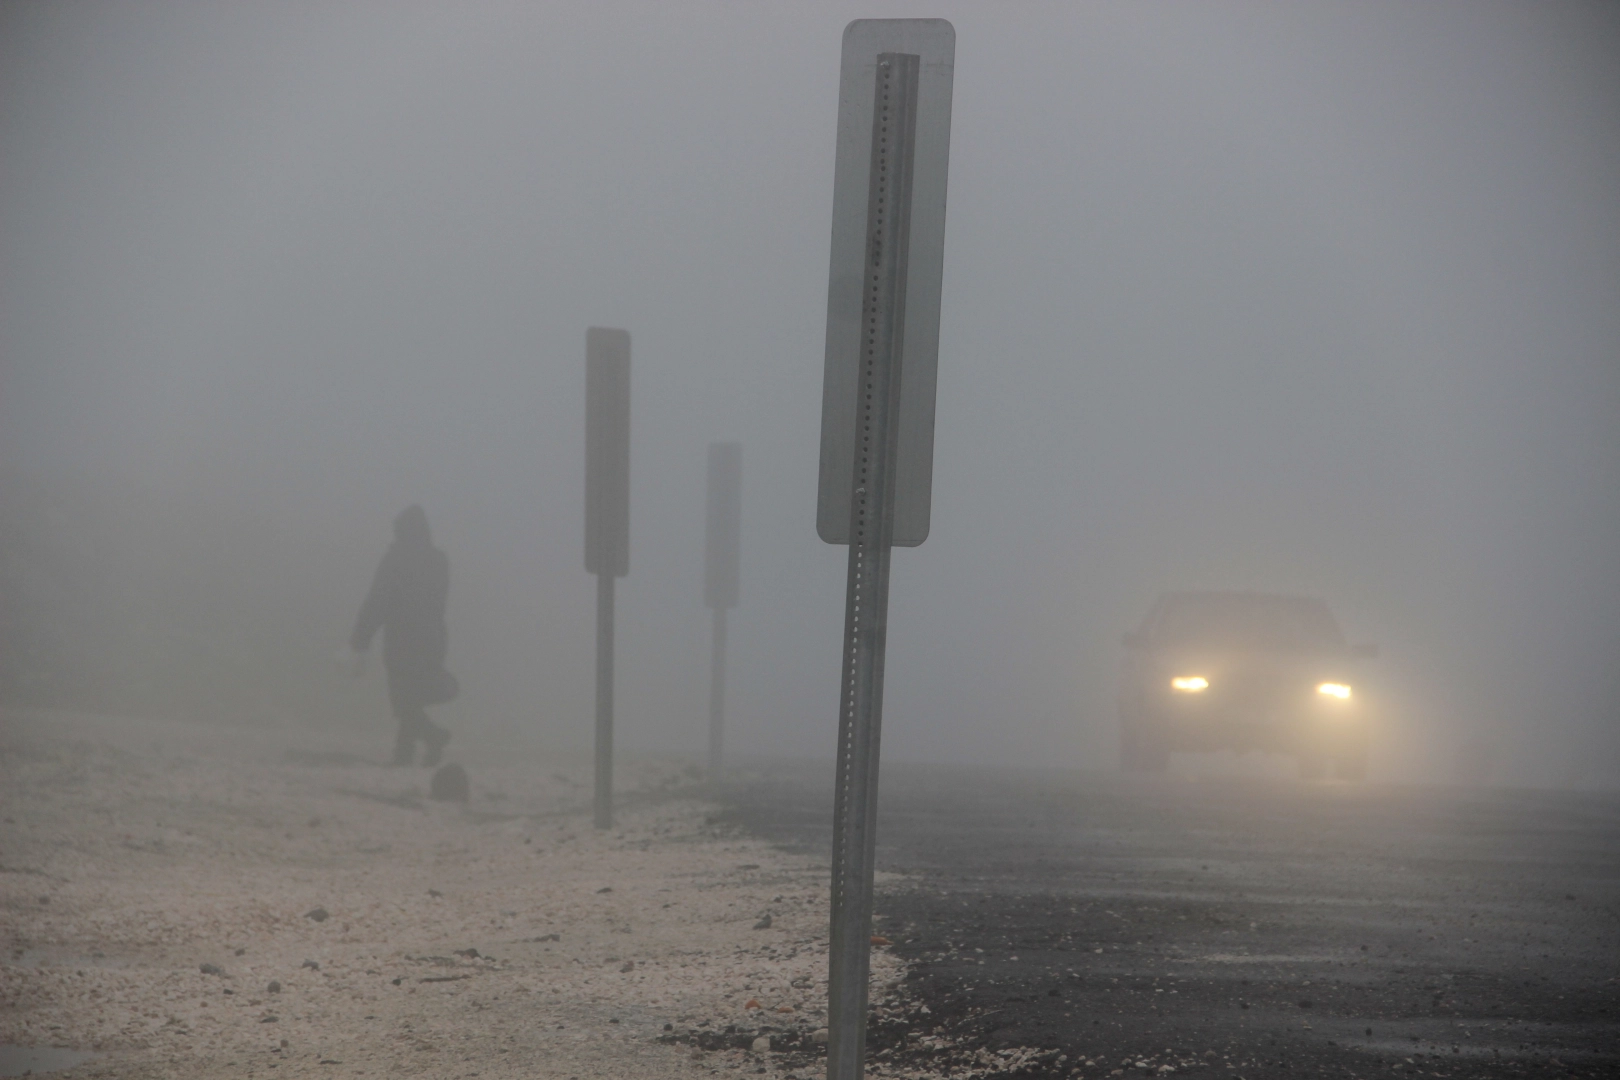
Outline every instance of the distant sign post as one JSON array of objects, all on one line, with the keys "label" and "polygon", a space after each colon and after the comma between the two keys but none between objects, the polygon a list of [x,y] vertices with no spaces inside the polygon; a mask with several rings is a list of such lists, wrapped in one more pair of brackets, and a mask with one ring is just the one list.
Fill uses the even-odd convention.
[{"label": "distant sign post", "polygon": [[586,569],[597,576],[597,617],[594,822],[597,829],[612,827],[614,641],[614,579],[628,573],[630,362],[630,336],[625,330],[592,328],[587,331],[586,428],[586,504],[585,553]]},{"label": "distant sign post", "polygon": [[723,756],[726,633],[726,611],[738,604],[740,596],[740,554],[741,444],[733,442],[709,444],[708,453],[707,488],[707,522],[705,564],[705,604],[712,610],[713,620],[710,691],[708,770],[711,779],[718,779],[722,768]]},{"label": "distant sign post", "polygon": [[849,546],[833,843],[828,1080],[861,1080],[864,1070],[880,732],[891,546],[923,543],[929,528],[934,396],[955,30],[944,20],[858,20],[848,25],[843,40],[817,524],[822,539]]}]

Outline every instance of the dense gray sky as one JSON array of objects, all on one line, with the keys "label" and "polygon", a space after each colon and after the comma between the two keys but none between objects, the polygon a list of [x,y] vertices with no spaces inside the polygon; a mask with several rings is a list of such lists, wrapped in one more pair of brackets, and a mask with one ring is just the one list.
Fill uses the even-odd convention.
[{"label": "dense gray sky", "polygon": [[832,754],[845,551],[818,542],[813,523],[840,31],[852,17],[945,16],[958,32],[931,539],[894,557],[885,749],[890,758],[1102,766],[1111,763],[1118,640],[1162,589],[1188,586],[1293,589],[1326,597],[1355,639],[1380,643],[1374,682],[1389,732],[1374,765],[1390,776],[1442,769],[1469,731],[1501,739],[1533,782],[1620,783],[1620,7],[1570,3],[625,4],[621,3],[10,3],[0,10],[0,450],[6,465],[38,475],[91,474],[250,506],[353,554],[356,605],[397,509],[421,501],[453,563],[452,660],[468,691],[446,716],[465,731],[586,744],[591,710],[593,587],[582,566],[583,344],[587,325],[624,326],[634,339],[632,569],[620,588],[620,739],[629,749],[702,751],[709,624],[700,603],[705,445],[724,438],[744,443],[744,602],[732,616],[732,746],[743,754]]}]

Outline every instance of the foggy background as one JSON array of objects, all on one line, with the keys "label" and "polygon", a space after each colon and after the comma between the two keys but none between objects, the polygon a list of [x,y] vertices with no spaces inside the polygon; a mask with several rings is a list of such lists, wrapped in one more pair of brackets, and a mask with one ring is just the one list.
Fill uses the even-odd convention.
[{"label": "foggy background", "polygon": [[374,730],[380,755],[393,733],[377,668],[359,683],[344,675],[346,637],[398,509],[419,501],[451,560],[450,659],[464,697],[436,713],[464,739],[578,751],[589,744],[593,696],[593,581],[583,571],[584,335],[588,325],[628,328],[633,338],[631,569],[619,586],[617,733],[626,751],[703,753],[710,621],[701,604],[706,444],[744,444],[742,602],[731,616],[728,750],[741,755],[832,756],[846,553],[815,538],[816,469],[840,31],[854,17],[945,16],[958,31],[931,538],[894,556],[884,747],[888,759],[1113,767],[1118,643],[1162,589],[1248,587],[1324,596],[1354,640],[1380,644],[1365,681],[1385,717],[1375,776],[1449,778],[1470,739],[1501,756],[1508,781],[1613,786],[1620,783],[1620,16],[1614,5],[1451,3],[965,5],[10,3],[0,13],[0,701]]}]

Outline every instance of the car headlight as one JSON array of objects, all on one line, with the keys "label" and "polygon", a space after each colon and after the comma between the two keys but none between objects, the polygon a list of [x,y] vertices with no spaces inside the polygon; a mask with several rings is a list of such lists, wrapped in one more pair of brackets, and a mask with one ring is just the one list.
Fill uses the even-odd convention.
[{"label": "car headlight", "polygon": [[1330,682],[1325,682],[1317,686],[1316,691],[1319,695],[1330,697],[1343,701],[1351,700],[1352,694],[1351,687],[1345,684]]},{"label": "car headlight", "polygon": [[1170,684],[1173,691],[1192,693],[1204,691],[1208,688],[1209,682],[1202,676],[1178,676],[1171,679]]}]

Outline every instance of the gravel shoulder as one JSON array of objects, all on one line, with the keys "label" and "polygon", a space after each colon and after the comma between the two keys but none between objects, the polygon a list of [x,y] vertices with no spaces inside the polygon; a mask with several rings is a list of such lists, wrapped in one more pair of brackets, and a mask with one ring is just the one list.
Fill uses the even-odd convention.
[{"label": "gravel shoulder", "polygon": [[[643,761],[622,764],[616,829],[590,828],[588,761],[516,760],[509,754],[456,754],[473,779],[469,803],[433,802],[427,772],[377,764],[382,740],[288,732],[270,733],[147,720],[7,712],[0,720],[0,1049],[67,1047],[97,1055],[59,1075],[75,1077],[661,1077],[736,1072],[782,1076],[820,1075],[814,1032],[825,1024],[827,898],[825,861],[779,850],[716,818],[683,762]],[[873,999],[890,1000],[904,972],[895,956],[874,949]]]}]

